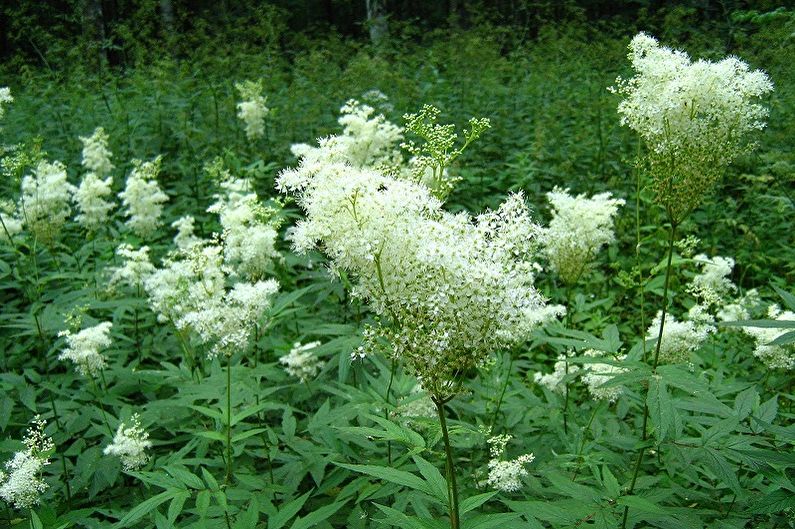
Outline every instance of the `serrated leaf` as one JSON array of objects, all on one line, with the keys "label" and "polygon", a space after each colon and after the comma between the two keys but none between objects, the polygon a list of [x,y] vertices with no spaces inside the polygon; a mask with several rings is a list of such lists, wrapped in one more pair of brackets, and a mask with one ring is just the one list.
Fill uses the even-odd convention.
[{"label": "serrated leaf", "polygon": [[460,502],[459,506],[461,514],[464,514],[477,508],[492,498],[497,494],[497,491],[491,491],[466,498]]},{"label": "serrated leaf", "polygon": [[152,497],[145,500],[133,508],[114,526],[115,528],[128,527],[156,509],[162,504],[172,499],[185,491],[181,489],[173,489],[164,491]]},{"label": "serrated leaf", "polygon": [[335,463],[336,465],[346,469],[365,474],[393,483],[426,493],[430,496],[434,496],[428,485],[424,480],[415,475],[408,472],[388,467],[384,467],[372,465],[352,465],[339,463]]},{"label": "serrated leaf", "polygon": [[448,506],[449,502],[448,485],[446,480],[435,466],[431,464],[420,456],[414,456],[413,459],[421,474],[425,479],[428,485],[428,489],[433,497],[437,499],[442,505]]},{"label": "serrated leaf", "polygon": [[280,529],[294,516],[299,512],[307,500],[310,496],[312,491],[310,491],[284,505],[277,513],[269,518],[268,523],[269,529]]},{"label": "serrated leaf", "polygon": [[295,520],[290,529],[308,529],[327,519],[341,509],[346,504],[348,500],[345,500],[321,507],[315,510],[306,516]]},{"label": "serrated leaf", "polygon": [[647,404],[651,421],[654,426],[654,433],[659,443],[665,440],[669,433],[675,429],[675,412],[673,404],[665,383],[661,377],[657,376],[652,376],[649,380],[649,386],[647,398]]},{"label": "serrated leaf", "polygon": [[622,496],[616,500],[618,504],[626,506],[632,509],[636,509],[642,511],[657,514],[665,514],[665,510],[649,500],[639,496]]}]

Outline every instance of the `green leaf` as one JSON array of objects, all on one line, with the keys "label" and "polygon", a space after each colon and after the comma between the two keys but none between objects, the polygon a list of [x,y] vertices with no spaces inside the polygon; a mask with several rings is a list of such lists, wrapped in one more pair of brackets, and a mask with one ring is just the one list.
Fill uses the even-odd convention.
[{"label": "green leaf", "polygon": [[616,500],[618,504],[626,506],[632,509],[634,509],[655,514],[665,514],[665,510],[649,500],[639,496],[622,496]]},{"label": "green leaf", "polygon": [[779,489],[760,498],[754,500],[751,504],[750,512],[760,514],[769,514],[781,512],[785,510],[795,508],[795,491],[790,491]]},{"label": "green leaf", "polygon": [[183,489],[171,489],[160,493],[142,502],[132,509],[114,526],[115,528],[128,527],[156,509],[162,504],[185,492]]},{"label": "green leaf", "polygon": [[434,496],[427,483],[422,479],[411,473],[391,468],[372,465],[352,465],[339,463],[335,463],[336,465],[346,469],[365,474],[393,483],[426,493],[430,496]]},{"label": "green leaf", "polygon": [[234,529],[255,529],[259,520],[259,507],[255,496],[249,503],[249,508],[244,513],[239,515],[234,524]]},{"label": "green leaf", "polygon": [[420,456],[414,456],[413,459],[421,474],[426,480],[428,485],[428,489],[433,497],[437,499],[442,505],[449,506],[449,500],[448,485],[446,480],[435,466],[431,464]]},{"label": "green leaf", "polygon": [[307,529],[314,526],[330,517],[343,507],[347,503],[348,499],[328,505],[315,510],[305,517],[296,519],[291,526],[291,529]]},{"label": "green leaf", "polygon": [[459,506],[461,514],[464,514],[477,508],[483,504],[496,495],[497,495],[497,491],[493,491],[484,493],[469,497],[461,501]]},{"label": "green leaf", "polygon": [[670,395],[662,378],[658,376],[652,376],[649,380],[649,386],[647,398],[647,404],[649,411],[649,416],[655,428],[655,436],[660,443],[675,429],[675,410]]},{"label": "green leaf", "polygon": [[611,498],[617,498],[620,494],[620,487],[618,481],[608,467],[605,464],[602,468],[602,481],[608,496]]},{"label": "green leaf", "polygon": [[399,527],[402,529],[448,529],[450,524],[446,521],[414,517],[410,517],[398,510],[379,504],[374,505],[383,512],[387,517],[378,521],[382,523],[387,523],[391,525]]},{"label": "green leaf", "polygon": [[310,496],[312,491],[308,491],[308,492],[284,505],[277,513],[269,518],[268,523],[268,529],[280,529],[294,516],[299,512],[307,500]]},{"label": "green leaf", "polygon": [[795,311],[795,295],[792,294],[774,285],[773,284],[773,289],[779,294],[787,306],[790,310]]},{"label": "green leaf", "polygon": [[463,520],[462,529],[491,529],[509,524],[518,520],[520,516],[518,514],[510,513],[498,513],[496,514],[485,514],[472,516]]},{"label": "green leaf", "polygon": [[183,491],[172,499],[167,512],[167,518],[169,522],[174,523],[179,515],[182,511],[185,502],[192,494],[188,491]]}]

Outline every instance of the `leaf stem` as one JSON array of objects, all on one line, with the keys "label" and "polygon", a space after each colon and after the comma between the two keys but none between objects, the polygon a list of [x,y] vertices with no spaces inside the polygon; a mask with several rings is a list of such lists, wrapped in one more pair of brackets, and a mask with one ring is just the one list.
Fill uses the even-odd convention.
[{"label": "leaf stem", "polygon": [[444,406],[447,401],[433,398],[434,405],[436,405],[443,437],[446,455],[446,460],[445,467],[448,490],[449,512],[451,529],[460,529],[459,499],[451,445],[450,444]]}]

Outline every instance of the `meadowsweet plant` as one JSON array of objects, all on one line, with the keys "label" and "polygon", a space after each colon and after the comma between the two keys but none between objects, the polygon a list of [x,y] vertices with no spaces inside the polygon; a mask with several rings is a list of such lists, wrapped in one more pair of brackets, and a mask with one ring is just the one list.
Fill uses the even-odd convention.
[{"label": "meadowsweet plant", "polygon": [[22,232],[23,230],[23,221],[18,215],[16,204],[8,200],[0,201],[0,229],[0,241],[8,242],[12,242],[14,236]]},{"label": "meadowsweet plant", "polygon": [[249,140],[254,140],[264,136],[264,120],[270,110],[266,106],[266,98],[262,96],[263,88],[261,80],[253,81],[247,80],[240,83],[235,83],[235,87],[239,93],[242,100],[237,103],[237,116],[244,123],[246,135]]},{"label": "meadowsweet plant", "polygon": [[640,136],[647,148],[646,160],[658,201],[666,210],[672,223],[680,223],[704,198],[734,159],[752,147],[747,138],[750,133],[764,128],[768,110],[761,103],[761,98],[772,91],[773,86],[766,74],[759,70],[751,70],[746,63],[735,57],[730,57],[717,62],[702,60],[692,61],[686,53],[663,46],[654,38],[640,32],[629,44],[629,57],[636,75],[628,79],[618,78],[614,91],[623,96],[618,108],[622,124],[631,128]]},{"label": "meadowsweet plant", "polygon": [[79,138],[83,144],[82,157],[82,165],[90,172],[101,178],[109,174],[112,170],[114,166],[111,162],[112,154],[108,147],[108,141],[109,137],[102,127],[97,127],[94,131],[91,136]]},{"label": "meadowsweet plant", "polygon": [[97,376],[106,366],[106,359],[101,351],[111,346],[110,332],[112,327],[112,322],[103,322],[95,326],[84,329],[75,334],[68,330],[62,331],[58,335],[65,338],[67,346],[59,356],[59,360],[69,360],[74,364],[79,374],[93,378]]},{"label": "meadowsweet plant", "polygon": [[777,305],[770,305],[767,316],[772,321],[770,326],[763,327],[751,326],[745,326],[741,329],[755,340],[756,346],[753,354],[766,366],[771,369],[795,370],[795,343],[791,341],[778,343],[783,335],[795,325],[791,323],[787,326],[775,327],[775,322],[795,322],[795,312],[788,310],[783,310]]},{"label": "meadowsweet plant", "polygon": [[44,433],[46,422],[37,415],[33,420],[23,440],[25,449],[15,453],[12,459],[5,463],[5,471],[0,471],[0,498],[18,509],[31,509],[39,503],[41,494],[48,490],[48,485],[44,480],[42,474],[43,468],[49,464],[49,457],[55,449],[52,439]]},{"label": "meadowsweet plant", "polygon": [[146,278],[155,272],[155,268],[150,259],[148,246],[143,246],[137,249],[127,243],[123,243],[116,248],[115,253],[123,262],[122,266],[115,267],[111,267],[110,271],[109,286],[111,289],[121,286],[137,289],[142,286]]},{"label": "meadowsweet plant", "polygon": [[104,448],[103,453],[106,455],[116,456],[120,458],[124,471],[133,471],[138,469],[145,465],[149,460],[147,450],[153,445],[149,438],[149,434],[142,428],[139,415],[136,413],[128,421],[120,423],[111,444]]},{"label": "meadowsweet plant", "polygon": [[125,208],[125,216],[129,217],[126,222],[129,228],[138,236],[145,239],[151,237],[162,223],[161,218],[164,203],[168,201],[168,197],[161,189],[157,181],[157,177],[160,171],[162,158],[158,156],[152,161],[133,160],[133,169],[127,179],[125,189],[119,195]]},{"label": "meadowsweet plant", "polygon": [[553,367],[553,371],[549,373],[536,372],[533,376],[534,383],[544,387],[550,391],[556,393],[565,393],[566,385],[563,381],[566,376],[575,374],[579,371],[579,367],[571,365],[567,360],[569,355],[565,354],[560,354]]},{"label": "meadowsweet plant", "polygon": [[548,227],[542,230],[540,238],[547,258],[553,271],[557,273],[568,288],[575,284],[592,263],[601,248],[614,241],[613,220],[617,213],[618,207],[624,204],[624,200],[611,198],[611,193],[600,193],[588,199],[584,194],[572,196],[567,189],[556,188],[546,195],[552,207],[553,216]]},{"label": "meadowsweet plant", "polygon": [[[436,405],[445,441],[451,527],[457,529],[460,523],[457,490],[444,407],[460,390],[465,372],[482,365],[497,348],[524,341],[538,325],[561,312],[559,308],[546,306],[545,299],[532,285],[538,266],[536,262],[539,227],[532,220],[523,196],[515,193],[497,209],[475,216],[447,213],[431,188],[421,183],[340,162],[318,163],[303,158],[297,168],[282,171],[276,184],[281,191],[292,194],[307,215],[294,229],[291,239],[299,252],[321,247],[331,258],[333,268],[356,278],[353,294],[367,302],[380,319],[365,348],[380,351],[387,344],[386,354],[402,362],[419,380]],[[409,119],[417,130],[425,131],[433,153],[443,156],[442,143],[456,139],[451,129],[420,123],[429,119],[427,108],[423,116]],[[469,143],[486,127],[481,123],[466,135]],[[439,162],[451,162],[449,155]]]},{"label": "meadowsweet plant", "polygon": [[175,246],[179,249],[184,250],[189,248],[195,244],[199,243],[200,239],[195,234],[195,220],[193,216],[189,215],[185,215],[171,223],[171,227],[178,231],[173,240]]},{"label": "meadowsweet plant", "polygon": [[295,343],[288,354],[279,359],[285,370],[290,376],[298,378],[300,382],[304,383],[311,379],[315,378],[322,368],[323,363],[312,351],[321,345],[320,341],[315,341],[305,344]]},{"label": "meadowsweet plant", "polygon": [[71,204],[76,188],[68,182],[66,168],[61,162],[54,162],[40,161],[32,173],[23,177],[21,185],[21,195],[18,207],[25,226],[39,241],[48,244],[57,238],[62,228],[71,214],[72,208]]},{"label": "meadowsweet plant", "polygon": [[604,358],[611,363],[594,361],[584,364],[580,372],[582,375],[582,381],[586,386],[590,395],[596,400],[602,400],[614,403],[625,391],[624,386],[613,384],[607,384],[612,378],[628,371],[619,364],[626,359],[626,355],[617,355],[612,357],[602,352],[590,349],[583,352],[584,357],[593,359]]},{"label": "meadowsweet plant", "polygon": [[687,291],[706,305],[718,305],[737,289],[729,277],[736,262],[730,257],[715,256],[711,259],[702,253],[693,258],[701,270],[692,280]]}]

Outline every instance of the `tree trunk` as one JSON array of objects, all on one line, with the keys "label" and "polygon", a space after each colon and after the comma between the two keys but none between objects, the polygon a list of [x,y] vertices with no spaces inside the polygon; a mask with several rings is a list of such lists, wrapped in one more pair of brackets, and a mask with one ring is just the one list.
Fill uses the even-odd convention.
[{"label": "tree trunk", "polygon": [[385,0],[366,0],[367,24],[371,41],[375,45],[380,45],[388,35],[388,30],[387,17],[385,5]]}]

